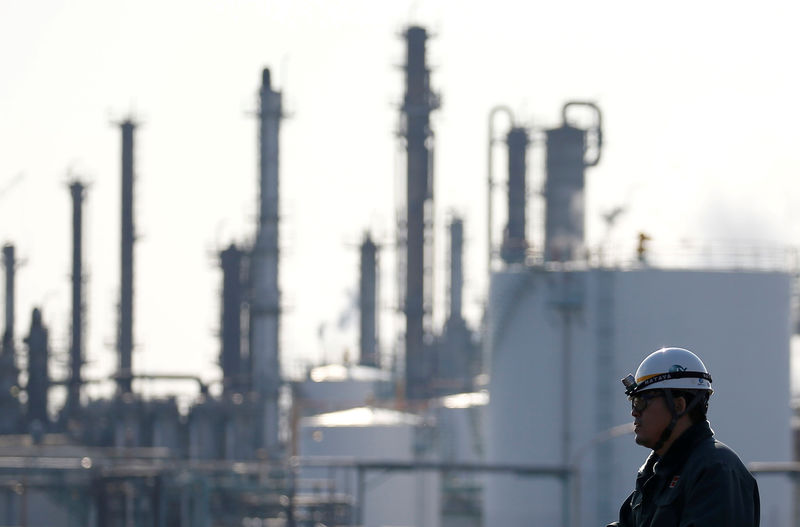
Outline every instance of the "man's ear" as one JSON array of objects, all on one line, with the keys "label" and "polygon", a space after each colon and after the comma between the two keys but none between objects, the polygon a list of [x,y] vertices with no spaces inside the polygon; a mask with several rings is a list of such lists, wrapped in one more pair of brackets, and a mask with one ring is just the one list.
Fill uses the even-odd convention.
[{"label": "man's ear", "polygon": [[681,395],[674,398],[673,402],[676,413],[681,414],[686,410],[687,404],[685,396]]}]

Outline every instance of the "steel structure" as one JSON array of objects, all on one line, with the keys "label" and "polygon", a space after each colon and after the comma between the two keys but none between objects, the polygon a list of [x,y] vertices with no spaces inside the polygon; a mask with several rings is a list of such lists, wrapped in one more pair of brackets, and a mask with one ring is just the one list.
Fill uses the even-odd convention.
[{"label": "steel structure", "polygon": [[121,269],[119,311],[119,323],[117,347],[118,352],[117,389],[120,394],[132,393],[132,370],[134,295],[134,250],[135,232],[133,212],[134,208],[134,199],[133,190],[135,173],[134,168],[134,135],[136,124],[129,118],[119,124],[122,135],[121,164],[122,170],[121,199]]},{"label": "steel structure", "polygon": [[405,371],[406,381],[405,394],[408,400],[419,400],[428,396],[426,384],[430,378],[432,361],[426,349],[426,337],[431,335],[433,243],[433,204],[432,139],[433,135],[430,124],[430,113],[439,107],[439,100],[430,88],[430,71],[426,63],[426,45],[428,34],[424,28],[412,26],[404,32],[407,48],[405,70],[406,89],[402,106],[401,131],[405,144],[407,162],[405,236],[406,250],[405,273],[405,296],[403,304],[406,322],[405,335]]},{"label": "steel structure", "polygon": [[377,308],[378,291],[377,286],[377,247],[367,232],[360,247],[360,285],[359,290],[360,332],[360,352],[359,365],[378,367],[380,362],[378,353]]},{"label": "steel structure", "polygon": [[263,407],[258,433],[261,445],[273,457],[281,455],[282,448],[279,439],[278,399],[281,381],[280,368],[280,317],[279,262],[279,140],[280,122],[282,118],[282,94],[271,87],[270,69],[263,69],[260,93],[259,122],[259,158],[260,178],[259,223],[251,256],[250,275],[251,284],[250,313],[250,347],[251,385]]}]

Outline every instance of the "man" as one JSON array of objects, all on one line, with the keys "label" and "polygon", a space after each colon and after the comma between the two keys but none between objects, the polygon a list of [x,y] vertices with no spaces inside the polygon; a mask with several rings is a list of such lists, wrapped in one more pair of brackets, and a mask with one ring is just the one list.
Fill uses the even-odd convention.
[{"label": "man", "polygon": [[631,402],[636,443],[653,450],[637,475],[635,489],[622,505],[618,522],[611,523],[608,527],[660,527],[664,526],[699,527],[758,527],[760,519],[760,503],[757,483],[733,450],[715,439],[706,417],[711,388],[711,377],[702,361],[693,352],[680,348],[663,348],[651,354],[640,364],[635,376],[629,375],[622,381]]}]

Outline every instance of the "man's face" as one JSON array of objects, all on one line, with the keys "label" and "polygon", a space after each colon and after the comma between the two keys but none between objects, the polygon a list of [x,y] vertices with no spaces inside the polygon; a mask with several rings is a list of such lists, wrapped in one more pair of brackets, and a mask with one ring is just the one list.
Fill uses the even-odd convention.
[{"label": "man's face", "polygon": [[650,448],[656,445],[660,438],[664,430],[669,424],[672,418],[663,395],[662,391],[646,391],[639,395],[646,400],[646,406],[641,410],[633,408],[631,414],[634,418],[634,426],[635,440],[637,444]]}]

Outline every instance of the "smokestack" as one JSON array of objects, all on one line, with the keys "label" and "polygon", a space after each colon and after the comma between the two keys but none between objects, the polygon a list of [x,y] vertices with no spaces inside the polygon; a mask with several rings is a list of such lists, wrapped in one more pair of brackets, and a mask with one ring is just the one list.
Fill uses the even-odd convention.
[{"label": "smokestack", "polygon": [[118,346],[119,360],[117,376],[118,390],[120,394],[131,393],[132,389],[133,314],[133,288],[134,248],[135,234],[133,216],[134,151],[134,133],[136,124],[129,119],[120,124],[122,139],[121,231],[121,283],[119,314],[119,323]]},{"label": "smokestack", "polygon": [[504,234],[504,238],[501,250],[501,256],[506,263],[524,263],[527,248],[526,231],[526,200],[527,196],[526,183],[526,153],[529,142],[527,130],[521,127],[512,127],[507,135],[508,157],[508,222]]},{"label": "smokestack", "polygon": [[406,77],[406,90],[402,107],[401,128],[405,142],[407,158],[407,184],[405,288],[404,310],[406,321],[405,343],[406,397],[410,400],[420,400],[430,394],[428,385],[433,368],[432,359],[426,351],[426,334],[429,338],[431,331],[433,248],[433,179],[430,146],[432,135],[430,124],[430,113],[439,106],[437,97],[430,89],[430,73],[426,63],[426,29],[419,27],[409,27],[404,34],[407,46]]},{"label": "smokestack", "polygon": [[278,398],[281,381],[279,351],[280,307],[279,274],[279,134],[282,115],[282,93],[272,90],[269,69],[263,69],[262,84],[260,91],[259,128],[260,179],[259,224],[251,258],[252,297],[250,306],[251,326],[250,354],[252,377],[251,385],[258,394],[263,408],[263,422],[260,427],[260,443],[271,457],[279,456],[282,450],[278,432]]},{"label": "smokestack", "polygon": [[221,324],[221,351],[220,362],[223,372],[223,389],[225,393],[242,393],[246,388],[245,370],[242,366],[242,326],[241,322],[242,306],[242,252],[232,243],[228,248],[220,253],[220,258],[223,275]]},{"label": "smokestack", "polygon": [[366,366],[379,367],[379,361],[377,343],[376,307],[377,303],[377,248],[367,232],[360,248],[360,282],[359,297],[360,319],[360,357],[359,364]]},{"label": "smokestack", "polygon": [[49,427],[49,419],[47,410],[48,394],[50,383],[48,368],[48,331],[43,324],[40,310],[36,307],[32,312],[31,324],[29,334],[25,339],[28,349],[28,379],[26,391],[27,395],[27,419],[29,430],[33,433],[45,432]]},{"label": "smokestack", "polygon": [[72,272],[71,282],[72,286],[72,307],[71,340],[69,357],[70,371],[67,398],[65,405],[67,419],[75,418],[80,406],[80,393],[82,384],[81,373],[83,362],[83,295],[82,288],[83,284],[82,263],[82,205],[84,194],[84,186],[81,182],[75,181],[69,185],[72,199],[73,209],[72,231],[73,237]]},{"label": "smokestack", "polygon": [[451,222],[450,227],[450,276],[449,307],[448,320],[452,320],[463,319],[462,312],[463,276],[463,223],[462,219],[458,217],[454,217]]}]

